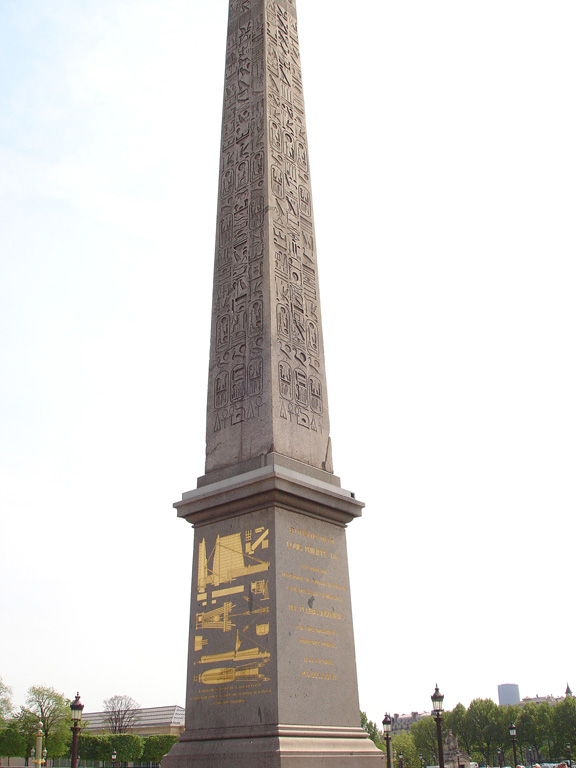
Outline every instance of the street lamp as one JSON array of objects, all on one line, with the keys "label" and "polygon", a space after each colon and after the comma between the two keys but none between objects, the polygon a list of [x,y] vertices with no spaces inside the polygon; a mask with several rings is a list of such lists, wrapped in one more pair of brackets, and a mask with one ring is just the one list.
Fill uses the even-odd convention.
[{"label": "street lamp", "polygon": [[503,768],[503,752],[502,747],[498,747],[497,753],[498,751],[498,757],[499,767],[502,768]]},{"label": "street lamp", "polygon": [[514,761],[514,768],[518,765],[517,761],[516,742],[516,727],[514,723],[511,723],[509,730],[510,736],[512,741]]},{"label": "street lamp", "polygon": [[419,754],[420,764],[420,768],[425,768],[425,761],[422,753]]},{"label": "street lamp", "polygon": [[442,717],[442,706],[444,697],[440,692],[436,683],[435,691],[431,697],[433,705],[432,715],[434,716],[436,723],[438,747],[439,768],[445,768],[444,762],[441,721]]},{"label": "street lamp", "polygon": [[399,760],[399,768],[404,768],[403,758],[403,754],[402,751],[400,751],[398,756]]},{"label": "street lamp", "polygon": [[115,767],[115,765],[117,757],[116,750],[114,749],[111,756],[112,764],[113,768]]},{"label": "street lamp", "polygon": [[71,728],[73,736],[72,740],[71,763],[71,768],[77,768],[78,756],[77,752],[78,742],[78,734],[81,728],[81,722],[84,705],[80,701],[80,696],[77,692],[75,699],[70,705],[72,715],[73,725]]},{"label": "street lamp", "polygon": [[42,753],[43,761],[42,761],[45,766],[47,766],[47,750],[48,749],[44,748]]},{"label": "street lamp", "polygon": [[386,744],[387,764],[387,768],[392,768],[391,751],[391,729],[392,721],[390,717],[389,713],[387,713],[384,718],[382,722],[384,737]]},{"label": "street lamp", "polygon": [[42,722],[38,722],[37,730],[35,735],[36,737],[35,748],[32,748],[31,752],[32,762],[38,767],[36,768],[41,768],[42,764],[43,725]]},{"label": "street lamp", "polygon": [[567,748],[568,758],[569,768],[572,768],[571,761],[571,744],[569,743],[567,744]]}]

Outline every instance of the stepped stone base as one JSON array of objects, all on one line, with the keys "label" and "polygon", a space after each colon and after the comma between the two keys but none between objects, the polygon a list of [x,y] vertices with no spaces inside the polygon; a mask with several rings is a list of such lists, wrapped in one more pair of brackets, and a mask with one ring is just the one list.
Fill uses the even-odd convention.
[{"label": "stepped stone base", "polygon": [[316,735],[311,729],[279,726],[275,735],[233,738],[194,740],[187,741],[185,732],[181,740],[162,761],[162,768],[269,768],[385,768],[385,756],[373,743],[362,729],[317,729]]}]

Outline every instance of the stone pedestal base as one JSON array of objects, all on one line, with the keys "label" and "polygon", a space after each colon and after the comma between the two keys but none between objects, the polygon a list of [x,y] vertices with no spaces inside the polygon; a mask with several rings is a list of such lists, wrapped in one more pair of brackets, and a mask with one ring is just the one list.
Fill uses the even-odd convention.
[{"label": "stone pedestal base", "polygon": [[256,735],[240,738],[230,738],[229,733],[222,739],[186,740],[186,732],[182,735],[181,740],[162,761],[162,768],[261,768],[385,768],[385,756],[373,743],[362,729],[316,729],[278,726],[276,735]]},{"label": "stone pedestal base", "polygon": [[241,474],[211,473],[177,503],[179,514],[195,526],[195,536],[185,732],[162,762],[162,768],[352,768],[383,766],[384,757],[359,726],[359,708],[345,535],[346,524],[360,515],[363,504],[341,487],[338,477],[271,453],[254,465],[243,466]]}]

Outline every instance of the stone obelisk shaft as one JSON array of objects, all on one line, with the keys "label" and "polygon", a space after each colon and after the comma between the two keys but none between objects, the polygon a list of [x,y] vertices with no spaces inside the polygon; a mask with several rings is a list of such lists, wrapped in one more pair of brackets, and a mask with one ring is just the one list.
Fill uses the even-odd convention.
[{"label": "stone obelisk shaft", "polygon": [[229,15],[224,96],[207,417],[206,473],[236,465],[270,453],[281,454],[320,469],[332,472],[327,398],[309,165],[295,5],[292,1],[232,0]]},{"label": "stone obelisk shaft", "polygon": [[362,768],[381,766],[383,757],[360,727],[345,528],[364,507],[332,472],[309,162],[294,0],[230,0],[218,207],[207,419],[206,475],[176,505],[179,515],[195,526],[185,731],[163,761],[165,768]]}]

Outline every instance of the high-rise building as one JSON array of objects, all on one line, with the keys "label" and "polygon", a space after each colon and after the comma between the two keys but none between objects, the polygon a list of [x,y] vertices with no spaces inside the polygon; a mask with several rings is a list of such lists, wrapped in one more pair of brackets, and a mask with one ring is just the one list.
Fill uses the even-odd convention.
[{"label": "high-rise building", "polygon": [[498,693],[499,705],[504,706],[511,706],[518,705],[520,702],[519,686],[516,684],[500,684],[498,687]]}]

